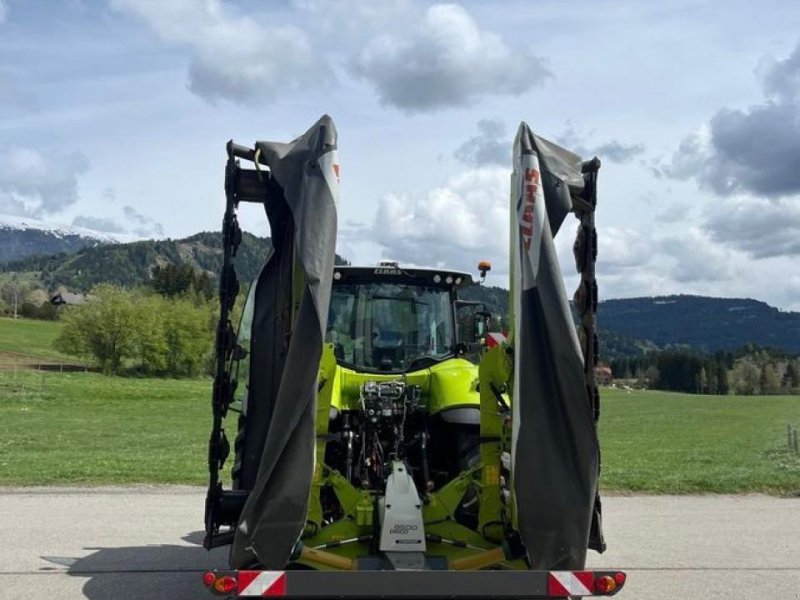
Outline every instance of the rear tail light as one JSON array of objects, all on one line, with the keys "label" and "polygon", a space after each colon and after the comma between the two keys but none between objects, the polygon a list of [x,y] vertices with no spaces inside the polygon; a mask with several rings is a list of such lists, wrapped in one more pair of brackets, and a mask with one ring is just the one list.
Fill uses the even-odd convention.
[{"label": "rear tail light", "polygon": [[237,589],[237,580],[233,577],[229,575],[225,575],[216,579],[214,586],[215,590],[220,593],[229,594]]},{"label": "rear tail light", "polygon": [[609,594],[615,591],[617,587],[616,582],[614,578],[608,575],[604,575],[594,580],[594,591],[603,594]]},{"label": "rear tail light", "polygon": [[214,593],[228,595],[238,590],[238,582],[236,577],[230,574],[218,573],[208,571],[203,574],[203,584]]},{"label": "rear tail light", "polygon": [[602,596],[610,596],[616,594],[624,585],[626,577],[623,572],[613,571],[550,571],[548,578],[548,597],[559,598]]},{"label": "rear tail light", "polygon": [[623,572],[615,572],[612,574],[606,574],[599,576],[594,580],[593,591],[595,595],[612,595],[619,591],[619,589],[626,583],[626,574]]}]

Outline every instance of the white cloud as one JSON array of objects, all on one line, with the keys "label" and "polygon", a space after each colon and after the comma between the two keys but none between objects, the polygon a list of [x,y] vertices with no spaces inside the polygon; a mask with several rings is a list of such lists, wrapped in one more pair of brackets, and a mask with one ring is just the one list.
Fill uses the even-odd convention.
[{"label": "white cloud", "polygon": [[326,33],[346,32],[349,39],[364,33],[369,35],[375,28],[390,24],[404,17],[410,5],[409,0],[292,0],[291,5],[310,16],[316,26]]},{"label": "white cloud", "polygon": [[598,234],[598,259],[597,268],[600,273],[611,274],[627,272],[631,273],[640,268],[649,261],[652,255],[650,245],[652,240],[640,230],[627,227],[604,227]]},{"label": "white cloud", "polygon": [[236,12],[220,0],[172,0],[165,2],[158,0],[111,0],[112,7],[136,16],[145,22],[165,41],[188,46],[192,54],[189,69],[189,87],[192,92],[210,101],[223,100],[244,103],[262,103],[273,99],[289,90],[294,90],[306,85],[316,86],[330,77],[330,73],[323,59],[316,54],[308,36],[303,30],[291,25],[272,26],[261,23],[250,17]]},{"label": "white cloud", "polygon": [[542,83],[550,74],[541,61],[521,47],[510,48],[500,35],[480,28],[478,23],[463,7],[453,4],[436,4],[427,9],[421,22],[408,28],[408,32],[396,26],[395,32],[382,34],[371,40],[352,60],[352,70],[375,87],[382,103],[394,106],[409,112],[418,112],[469,104],[481,97],[491,95],[519,95]]},{"label": "white cloud", "polygon": [[763,60],[757,69],[764,97],[762,103],[743,109],[721,108],[698,132],[687,135],[680,144],[669,163],[656,171],[680,179],[694,178],[701,187],[721,196],[748,194],[771,198],[780,198],[800,194],[800,43],[793,53],[783,61]]},{"label": "white cloud", "polygon": [[626,144],[616,139],[612,139],[595,145],[587,144],[584,135],[577,133],[572,124],[568,122],[567,127],[556,139],[559,144],[586,159],[596,156],[602,161],[606,160],[616,163],[626,163],[645,152],[646,146],[641,143]]},{"label": "white cloud", "polygon": [[[480,259],[491,259],[496,274],[508,274],[509,214],[509,169],[500,167],[482,167],[453,177],[440,186],[420,195],[401,193],[389,194],[380,199],[374,222],[367,228],[344,231],[345,237],[355,238],[366,236],[383,248],[383,256],[408,264],[452,267],[471,271]],[[656,235],[631,227],[610,226],[599,229],[598,273],[600,277],[625,278],[627,289],[650,290],[648,285],[634,283],[655,268],[663,279],[672,282],[691,281],[719,270],[719,248],[698,230],[678,235]],[[555,241],[561,268],[571,290],[576,282],[572,249],[579,221],[569,215]],[[713,259],[708,265],[691,251],[707,255]]]},{"label": "white cloud", "polygon": [[682,202],[676,202],[665,207],[658,213],[656,215],[658,222],[671,224],[679,222],[685,219],[689,213],[691,209],[690,205]]},{"label": "white cloud", "polygon": [[[779,306],[798,308],[793,292],[797,287],[797,278],[790,277],[794,263],[789,255],[753,259],[759,234],[758,226],[750,232],[737,218],[727,226],[744,228],[730,232],[730,239],[722,237],[708,225],[698,226],[685,214],[670,227],[639,227],[633,224],[600,226],[598,230],[598,279],[601,298],[661,295],[678,293],[733,297],[757,297]],[[490,259],[494,265],[492,284],[507,286],[509,214],[509,169],[486,166],[451,178],[441,185],[421,194],[395,193],[380,198],[375,220],[368,226],[342,228],[343,241],[367,240],[380,246],[382,258],[392,258],[409,265],[442,266],[473,272],[478,259]],[[577,219],[568,217],[555,242],[568,295],[576,288],[577,281],[571,249],[577,226]],[[795,229],[787,228],[786,235],[779,235],[777,243],[789,244],[800,237]]]},{"label": "white cloud", "polygon": [[128,223],[127,230],[141,237],[154,238],[159,238],[164,236],[164,229],[162,225],[150,217],[140,213],[130,206],[123,206],[123,213]]},{"label": "white cloud", "polygon": [[125,229],[113,219],[83,215],[81,215],[74,218],[72,224],[74,226],[80,227],[91,230],[109,233],[126,233]]},{"label": "white cloud", "polygon": [[455,158],[465,164],[474,167],[494,164],[508,166],[511,162],[511,144],[506,135],[506,129],[503,121],[496,119],[481,119],[477,124],[478,134],[468,139],[457,148],[454,153]]},{"label": "white cloud", "polygon": [[[717,237],[713,231],[684,223],[682,228],[674,228],[671,232],[661,229],[627,229],[612,227],[599,227],[598,280],[601,299],[676,294],[693,294],[717,297],[748,297],[757,298],[790,310],[800,310],[797,292],[800,278],[794,276],[796,257],[785,255],[755,258],[745,243],[730,243]],[[569,271],[562,260],[562,268],[567,275]],[[789,241],[788,235],[782,240]]]},{"label": "white cloud", "polygon": [[491,259],[500,272],[507,272],[509,218],[508,213],[508,170],[500,168],[484,168],[462,173],[419,197],[403,193],[387,195],[380,199],[377,212],[369,232],[372,239],[383,247],[385,257],[397,259],[406,264],[449,267],[472,271],[480,259]]},{"label": "white cloud", "polygon": [[46,155],[35,149],[20,147],[0,148],[0,212],[29,216],[40,216],[59,212],[75,203],[78,198],[78,176],[87,171],[89,167],[89,161],[83,154],[76,152],[48,151]]},{"label": "white cloud", "polygon": [[[715,242],[699,228],[691,227],[671,233],[626,227],[605,226],[598,229],[598,249],[597,272],[603,298],[615,297],[657,295],[676,293],[713,293],[710,288],[722,281],[732,281],[736,276],[734,254],[723,246]],[[562,270],[569,276],[572,262],[567,262],[568,253],[566,247],[560,251]]]},{"label": "white cloud", "polygon": [[739,249],[758,259],[784,255],[789,256],[800,256],[800,199],[782,199],[772,200],[748,198],[734,199],[710,209],[705,227],[712,235],[714,239],[731,247]]},{"label": "white cloud", "polygon": [[691,227],[683,231],[654,238],[655,251],[663,257],[670,257],[672,265],[667,272],[670,279],[680,285],[696,283],[705,284],[732,280],[738,275],[735,267],[739,262],[732,252],[723,246],[714,242],[704,231],[695,227]]},{"label": "white cloud", "polygon": [[[447,267],[472,272],[480,260],[490,260],[493,265],[492,285],[508,286],[510,217],[509,212],[509,172],[507,168],[487,166],[462,173],[447,180],[444,184],[419,195],[400,193],[388,194],[380,199],[374,221],[367,227],[344,229],[345,242],[366,237],[382,248],[382,257],[398,260],[407,265]],[[579,221],[572,217],[568,217],[556,238],[556,249],[563,273],[569,282],[568,289],[575,288],[572,248]],[[637,264],[637,245],[620,240],[617,250],[604,249],[607,268],[620,268]]]},{"label": "white cloud", "polygon": [[702,229],[691,227],[671,233],[663,233],[634,230],[621,230],[611,227],[599,229],[598,277],[601,299],[637,296],[649,296],[681,293],[717,296],[731,296],[742,295],[742,290],[750,285],[744,276],[743,265],[747,262],[746,257],[715,242]]},{"label": "white cloud", "polygon": [[756,73],[760,80],[764,92],[767,97],[786,102],[796,102],[800,97],[800,44],[798,44],[793,53],[784,60],[777,60],[772,57],[767,57],[757,66]]},{"label": "white cloud", "polygon": [[624,163],[629,161],[635,157],[642,154],[645,150],[645,145],[640,143],[634,144],[625,144],[615,139],[612,139],[593,148],[583,155],[584,157],[597,156],[618,163]]},{"label": "white cloud", "polygon": [[686,180],[700,175],[704,171],[706,158],[711,152],[710,132],[707,126],[695,132],[690,134],[683,138],[667,163],[654,165],[653,172],[658,177],[664,176],[682,180]]}]

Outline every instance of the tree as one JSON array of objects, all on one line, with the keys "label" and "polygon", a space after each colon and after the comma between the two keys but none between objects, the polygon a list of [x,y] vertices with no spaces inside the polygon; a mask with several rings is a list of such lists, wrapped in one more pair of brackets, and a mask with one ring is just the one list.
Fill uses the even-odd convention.
[{"label": "tree", "polygon": [[39,306],[37,313],[36,318],[40,319],[49,320],[57,320],[59,316],[59,312],[57,307],[48,301]]},{"label": "tree", "polygon": [[210,300],[214,294],[214,282],[211,276],[206,272],[196,270],[190,263],[183,263],[175,264],[169,263],[162,266],[156,266],[153,272],[151,284],[154,290],[163,296],[172,297],[193,294],[200,296],[206,300]]},{"label": "tree", "polygon": [[188,292],[194,283],[195,275],[194,268],[188,264],[173,264],[169,264],[156,266],[153,271],[152,285],[156,292],[164,296],[170,297],[174,297]]},{"label": "tree", "polygon": [[716,360],[716,369],[717,391],[718,394],[724,395],[729,393],[729,380],[727,363],[727,359],[723,356],[722,360]]},{"label": "tree", "polygon": [[717,370],[715,362],[711,359],[704,368],[707,374],[707,393],[712,395],[717,394],[719,389],[718,384]]},{"label": "tree", "polygon": [[759,393],[760,389],[761,369],[750,360],[745,357],[736,361],[730,375],[730,384],[735,394],[748,395],[754,395]]},{"label": "tree", "polygon": [[211,300],[215,294],[215,279],[207,272],[203,271],[198,273],[195,279],[194,285],[194,289],[197,294],[206,300]]},{"label": "tree", "polygon": [[669,350],[658,354],[656,362],[659,375],[656,388],[680,391],[692,393],[698,391],[700,371],[702,366],[700,358],[690,351],[684,350]]},{"label": "tree", "polygon": [[631,361],[627,358],[623,358],[618,361],[617,367],[618,371],[614,371],[612,366],[612,371],[620,374],[622,379],[629,380],[633,378],[633,371],[631,367]]},{"label": "tree", "polygon": [[20,282],[18,273],[14,273],[10,281],[0,287],[0,298],[11,308],[13,316],[16,320],[21,304],[31,289],[30,283]]},{"label": "tree", "polygon": [[205,368],[213,348],[213,339],[212,310],[209,304],[198,305],[187,298],[176,298],[170,302],[163,314],[165,320],[164,327],[166,335],[166,368],[171,374],[178,375],[192,376],[200,374]]},{"label": "tree", "polygon": [[90,357],[96,360],[104,374],[116,374],[125,360],[136,356],[136,335],[134,304],[130,294],[115,286],[104,284],[95,288],[86,303],[68,308],[63,317],[64,326],[53,344],[57,349],[67,354]]},{"label": "tree", "polygon": [[709,387],[708,376],[706,370],[704,366],[702,366],[699,371],[696,377],[697,381],[697,389],[698,393],[703,394],[707,393]]},{"label": "tree", "polygon": [[49,295],[43,288],[29,286],[29,289],[25,295],[23,300],[18,306],[18,312],[22,317],[29,318],[54,320],[58,318],[58,310],[49,300]]},{"label": "tree", "polygon": [[790,389],[796,389],[800,388],[800,366],[797,360],[789,360],[787,363],[783,378],[783,386]]},{"label": "tree", "polygon": [[163,371],[166,366],[166,352],[167,348],[166,335],[162,313],[165,302],[162,298],[156,295],[137,294],[133,307],[133,330],[139,363],[141,371],[145,373],[153,373]]},{"label": "tree", "polygon": [[660,375],[659,370],[655,365],[651,365],[642,372],[640,372],[639,383],[642,387],[650,389],[658,388],[660,380]]},{"label": "tree", "polygon": [[770,363],[765,363],[761,369],[760,382],[760,390],[762,394],[778,393],[780,389],[780,377],[774,365]]},{"label": "tree", "polygon": [[131,292],[109,285],[95,287],[85,305],[67,307],[63,318],[65,325],[55,343],[58,349],[69,354],[88,357],[95,360],[105,374],[118,374],[125,365],[144,373],[182,376],[194,376],[203,372],[209,363],[213,344],[213,305],[194,296],[167,298],[151,293]]}]

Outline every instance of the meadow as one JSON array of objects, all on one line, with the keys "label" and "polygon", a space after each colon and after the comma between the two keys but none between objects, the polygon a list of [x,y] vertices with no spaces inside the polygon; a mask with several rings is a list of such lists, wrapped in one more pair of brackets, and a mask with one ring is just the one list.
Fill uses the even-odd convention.
[{"label": "meadow", "polygon": [[210,426],[210,380],[141,379],[103,376],[97,373],[57,373],[19,370],[15,373],[0,372],[0,484],[14,485],[157,483],[203,483],[206,476],[207,439]]},{"label": "meadow", "polygon": [[791,453],[787,445],[786,424],[800,428],[800,396],[723,396],[693,395],[667,392],[601,389],[602,410],[599,428],[603,461],[602,483],[606,489],[655,493],[754,492],[800,495],[800,455]]},{"label": "meadow", "polygon": [[58,360],[75,363],[74,357],[69,357],[53,349],[52,344],[62,327],[59,322],[28,319],[14,319],[7,317],[0,317],[0,362],[9,362],[11,356],[41,359],[45,361]]},{"label": "meadow", "polygon": [[[210,378],[184,379],[109,377],[93,372],[66,373],[20,369],[0,371],[0,485],[77,485],[151,483],[205,484],[207,443],[211,420],[210,408],[211,384]],[[606,491],[661,493],[727,493],[760,492],[783,495],[800,495],[800,456],[789,451],[786,440],[786,424],[800,427],[800,396],[715,396],[604,388],[601,393],[602,405],[600,428],[603,467],[601,484]],[[0,323],[0,351],[56,360],[63,357],[49,347],[58,330],[58,323],[2,319]],[[235,430],[228,431],[232,441]]]},{"label": "meadow", "polygon": [[[210,429],[210,379],[147,379],[108,377],[95,373],[63,373],[20,371],[0,373],[0,485],[172,483],[203,484],[206,480],[206,445]],[[764,492],[774,494],[800,494],[800,456],[788,452],[785,424],[800,425],[800,397],[781,396],[696,396],[658,392],[604,389],[600,431],[603,462],[602,485],[605,490],[659,493],[740,492]]]}]

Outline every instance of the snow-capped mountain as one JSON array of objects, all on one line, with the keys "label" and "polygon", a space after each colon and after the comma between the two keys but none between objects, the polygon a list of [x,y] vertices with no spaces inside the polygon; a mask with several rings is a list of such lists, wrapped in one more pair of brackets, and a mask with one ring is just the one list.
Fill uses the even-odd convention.
[{"label": "snow-capped mountain", "polygon": [[36,255],[76,252],[82,248],[104,244],[125,243],[142,239],[134,235],[109,233],[68,225],[50,223],[33,218],[5,215],[0,215],[0,263]]}]

